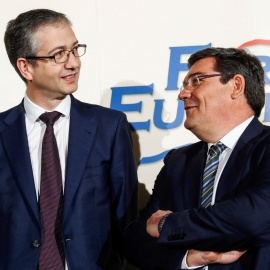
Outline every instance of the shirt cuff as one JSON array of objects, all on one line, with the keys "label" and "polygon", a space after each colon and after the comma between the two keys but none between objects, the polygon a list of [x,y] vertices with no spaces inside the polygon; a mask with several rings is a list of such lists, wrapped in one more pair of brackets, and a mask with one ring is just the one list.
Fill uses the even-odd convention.
[{"label": "shirt cuff", "polygon": [[199,266],[195,266],[191,267],[187,266],[187,256],[189,251],[187,251],[182,261],[181,268],[182,269],[195,269],[205,266],[203,265]]}]

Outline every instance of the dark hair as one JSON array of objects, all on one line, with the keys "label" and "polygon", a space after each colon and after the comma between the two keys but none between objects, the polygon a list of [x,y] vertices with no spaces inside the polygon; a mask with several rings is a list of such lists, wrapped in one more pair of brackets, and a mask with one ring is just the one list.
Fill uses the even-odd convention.
[{"label": "dark hair", "polygon": [[220,78],[221,83],[226,84],[229,80],[233,78],[235,74],[241,74],[245,79],[245,95],[250,106],[255,113],[258,118],[265,103],[265,92],[264,88],[265,84],[264,77],[264,71],[262,67],[261,63],[258,58],[251,54],[245,49],[227,48],[218,48],[210,47],[197,52],[191,55],[188,61],[189,68],[196,62],[201,59],[209,57],[215,57],[215,63],[214,70],[223,73],[230,73],[234,75],[225,75]]},{"label": "dark hair", "polygon": [[[56,25],[67,24],[72,25],[70,21],[65,14],[59,13],[52,10],[46,9],[34,9],[21,14],[17,16],[17,18],[8,22],[4,38],[5,45],[8,56],[11,63],[15,69],[22,79],[26,82],[26,80],[21,74],[17,66],[17,59],[21,57],[25,58],[30,55],[35,56],[42,46],[41,42],[35,37],[35,33],[40,27],[50,25]],[[33,66],[37,66],[37,60],[28,60]]]}]

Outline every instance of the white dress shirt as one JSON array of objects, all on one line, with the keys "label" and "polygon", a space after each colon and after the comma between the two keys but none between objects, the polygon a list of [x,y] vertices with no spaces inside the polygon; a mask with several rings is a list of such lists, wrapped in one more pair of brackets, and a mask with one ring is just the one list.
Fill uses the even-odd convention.
[{"label": "white dress shirt", "polygon": [[[215,201],[216,193],[219,181],[220,178],[224,168],[234,148],[240,137],[243,133],[254,117],[255,116],[253,116],[243,122],[232,130],[227,134],[220,140],[226,147],[226,149],[220,154],[219,159],[219,163],[215,178],[211,205],[214,205]],[[203,266],[189,267],[187,265],[186,260],[188,252],[188,250],[183,260],[181,266],[182,269],[195,269]],[[208,144],[208,151],[213,144],[209,143]],[[209,269],[206,265],[205,270]],[[209,158],[209,154],[208,153],[207,159]]]},{"label": "white dress shirt", "polygon": [[[27,136],[34,180],[36,192],[37,199],[38,201],[40,189],[41,171],[41,160],[42,144],[43,138],[46,128],[46,124],[38,118],[40,115],[46,112],[46,110],[33,103],[25,94],[24,100],[25,118]],[[53,110],[62,113],[62,116],[55,122],[54,127],[54,131],[57,143],[58,148],[61,167],[63,191],[64,191],[66,162],[67,159],[70,117],[71,100],[70,96],[66,96],[58,106]],[[66,261],[65,269],[68,270],[67,263]]]},{"label": "white dress shirt", "polygon": [[[41,160],[42,144],[43,138],[46,128],[46,124],[40,120],[39,121],[39,116],[45,112],[46,110],[33,103],[25,94],[24,103],[26,129],[30,154],[33,173],[36,191],[37,199],[38,200],[39,193],[40,189],[41,169]],[[71,100],[69,95],[54,109],[63,115],[55,122],[54,127],[54,131],[58,147],[59,154],[62,174],[63,190],[64,188],[66,161],[68,149],[69,124],[70,122],[70,112]]]}]

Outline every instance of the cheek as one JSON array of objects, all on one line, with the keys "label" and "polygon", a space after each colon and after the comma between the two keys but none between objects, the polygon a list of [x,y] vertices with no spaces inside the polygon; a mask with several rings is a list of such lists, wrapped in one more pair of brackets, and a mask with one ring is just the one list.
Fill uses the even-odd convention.
[{"label": "cheek", "polygon": [[201,103],[204,104],[205,108],[219,108],[219,107],[224,100],[224,96],[223,96],[217,92],[217,90],[209,92],[204,95],[201,96]]},{"label": "cheek", "polygon": [[43,79],[46,79],[48,84],[55,82],[60,80],[61,75],[61,71],[60,70],[51,68],[52,69],[47,69],[46,72],[46,78]]},{"label": "cheek", "polygon": [[214,99],[210,100],[207,101],[206,110],[211,117],[212,118],[218,118],[222,117],[226,114],[226,110],[228,110],[228,109],[225,102],[224,104],[224,100]]}]

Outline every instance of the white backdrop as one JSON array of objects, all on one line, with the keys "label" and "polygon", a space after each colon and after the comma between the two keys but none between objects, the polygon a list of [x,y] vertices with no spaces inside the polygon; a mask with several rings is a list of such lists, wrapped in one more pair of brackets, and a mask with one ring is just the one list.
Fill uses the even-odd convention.
[{"label": "white backdrop", "polygon": [[[8,21],[15,18],[19,13],[36,8],[48,8],[67,14],[73,23],[75,33],[80,43],[87,43],[87,53],[82,59],[82,67],[79,88],[75,95],[79,99],[86,102],[99,104],[107,107],[124,108],[121,104],[128,104],[127,108],[132,109],[132,103],[139,103],[140,111],[126,111],[129,122],[147,122],[149,130],[139,129],[133,132],[136,159],[148,162],[149,158],[160,154],[173,148],[197,141],[196,137],[184,129],[182,120],[173,128],[160,128],[160,123],[173,123],[176,118],[178,102],[177,98],[179,89],[167,90],[170,63],[176,63],[170,72],[174,71],[178,75],[179,63],[186,63],[189,54],[183,54],[183,46],[188,50],[194,50],[194,46],[237,47],[249,41],[254,41],[252,46],[248,46],[249,50],[263,59],[267,80],[269,75],[267,71],[270,67],[269,14],[270,5],[269,0],[229,0],[225,1],[213,0],[86,0],[69,1],[71,0],[46,1],[42,4],[35,0],[10,0],[1,6],[0,29],[0,59],[1,89],[0,112],[18,104],[23,98],[25,91],[25,86],[10,64],[5,51],[3,39],[5,29]],[[138,165],[138,174],[140,183],[141,207],[153,187],[155,178],[163,163],[162,155],[155,161]],[[161,112],[154,106],[163,102],[154,100],[164,100],[162,114],[160,120],[154,123],[154,111]],[[187,72],[182,70],[173,82],[179,86]],[[267,112],[263,111],[260,121],[270,122],[270,114],[267,104]],[[116,94],[117,89],[126,93],[122,97]],[[134,95],[134,87],[143,91]],[[111,104],[112,94],[117,101]],[[179,113],[183,113],[184,109],[180,108]],[[269,92],[267,84],[265,91]],[[268,104],[270,100],[267,95]]]}]

